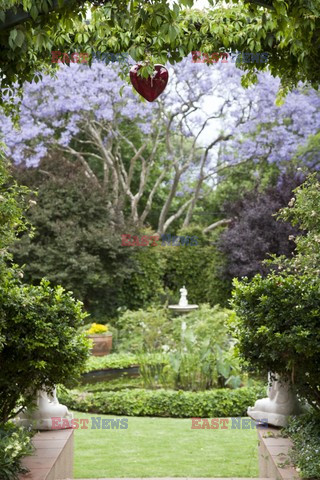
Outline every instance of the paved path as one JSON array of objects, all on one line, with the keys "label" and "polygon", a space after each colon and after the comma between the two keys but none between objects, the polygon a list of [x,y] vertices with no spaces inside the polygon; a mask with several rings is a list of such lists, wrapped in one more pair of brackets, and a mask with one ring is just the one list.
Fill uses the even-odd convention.
[{"label": "paved path", "polygon": [[[106,478],[92,479],[94,478],[88,479],[76,479],[79,480],[273,480],[269,478],[243,478],[233,477],[225,478],[227,477],[219,478],[213,478],[203,477],[199,478],[191,477],[176,477],[172,478],[168,477],[155,477],[151,478],[150,477],[146,478]],[[66,480],[70,480],[72,479],[68,479]]]}]

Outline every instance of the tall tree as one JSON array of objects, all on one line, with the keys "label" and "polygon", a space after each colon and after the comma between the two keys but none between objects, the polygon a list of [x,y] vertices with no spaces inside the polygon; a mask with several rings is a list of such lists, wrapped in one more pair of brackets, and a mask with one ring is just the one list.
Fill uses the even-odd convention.
[{"label": "tall tree", "polygon": [[[25,84],[25,95],[21,106],[20,127],[18,136],[10,119],[2,115],[2,131],[11,156],[14,162],[34,166],[50,151],[60,151],[70,159],[78,160],[95,186],[105,197],[113,224],[124,224],[127,207],[131,223],[136,226],[143,226],[147,221],[153,205],[154,196],[161,190],[165,193],[156,230],[162,234],[178,219],[184,217],[185,226],[189,225],[195,206],[202,194],[202,186],[216,171],[210,154],[220,143],[227,141],[240,124],[248,120],[251,100],[240,86],[241,73],[231,65],[224,66],[218,75],[213,75],[207,66],[194,64],[189,57],[172,71],[170,88],[155,105],[140,103],[128,87],[119,78],[117,69],[96,62],[91,69],[85,66],[64,67],[56,80],[47,75],[40,83]],[[209,94],[215,92],[217,102],[209,113],[204,107]],[[200,144],[201,135],[211,126],[216,125],[216,132]],[[132,136],[132,130],[137,131],[137,126],[141,136]],[[229,82],[230,90],[225,89],[225,81]],[[122,97],[118,92],[122,86]],[[232,111],[227,109],[232,104]]]},{"label": "tall tree", "polygon": [[263,274],[267,273],[267,267],[262,263],[268,254],[284,255],[288,258],[294,250],[293,236],[298,232],[288,222],[277,221],[275,216],[279,209],[287,205],[293,194],[292,191],[303,182],[303,175],[286,174],[281,175],[276,185],[268,187],[264,192],[259,192],[258,188],[247,194],[236,202],[224,207],[232,219],[229,226],[221,235],[218,241],[218,247],[221,253],[225,256],[226,260],[221,270],[221,277],[228,280],[231,284],[233,277],[240,278],[244,276],[252,277],[257,273]]},{"label": "tall tree", "polygon": [[[278,166],[287,164],[297,147],[306,143],[309,135],[318,131],[320,122],[319,110],[320,96],[313,90],[295,90],[289,95],[281,108],[274,105],[278,84],[269,74],[260,74],[258,83],[247,90],[240,86],[242,73],[231,64],[210,67],[195,63],[189,57],[172,68],[170,86],[155,104],[143,104],[133,94],[131,90],[119,77],[117,67],[96,63],[91,67],[75,65],[61,69],[56,80],[46,75],[40,83],[27,83],[21,109],[19,135],[13,127],[12,121],[3,114],[1,128],[10,156],[14,162],[34,166],[50,151],[60,151],[71,160],[77,159],[85,168],[86,174],[104,196],[113,224],[123,225],[129,219],[136,228],[147,224],[157,195],[162,200],[156,227],[160,235],[179,223],[186,227],[191,223],[196,206],[210,193],[210,187],[230,166],[267,161],[275,162]],[[217,227],[215,221],[205,231]],[[216,101],[210,101],[213,94]],[[122,87],[122,96],[118,93]]]},{"label": "tall tree", "polygon": [[12,250],[15,262],[24,266],[24,279],[38,285],[44,276],[56,285],[62,285],[73,292],[75,297],[83,301],[85,308],[96,315],[114,315],[118,307],[124,304],[129,305],[125,284],[139,267],[133,255],[133,249],[122,247],[120,233],[111,231],[109,224],[109,212],[101,192],[97,190],[92,180],[85,175],[85,170],[79,161],[69,162],[60,155],[52,154],[42,160],[39,168],[14,168],[14,176],[21,183],[38,192],[27,215],[29,221],[35,228],[33,235],[23,234]]}]

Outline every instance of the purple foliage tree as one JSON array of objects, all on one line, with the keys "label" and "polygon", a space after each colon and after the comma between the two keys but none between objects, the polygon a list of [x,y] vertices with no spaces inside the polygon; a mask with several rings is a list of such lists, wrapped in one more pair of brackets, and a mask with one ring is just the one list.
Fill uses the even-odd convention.
[{"label": "purple foliage tree", "polygon": [[[318,94],[312,90],[292,92],[282,107],[275,106],[278,82],[267,74],[261,75],[258,84],[247,89],[241,87],[242,72],[231,64],[220,64],[210,67],[203,64],[194,64],[189,57],[170,69],[169,87],[155,104],[142,103],[129,86],[121,80],[116,66],[95,63],[92,68],[76,65],[61,68],[55,79],[45,76],[41,82],[25,84],[18,132],[14,127],[10,119],[1,114],[1,129],[9,157],[17,164],[35,166],[51,151],[59,151],[81,162],[88,176],[93,180],[97,188],[105,192],[111,216],[115,223],[123,222],[129,204],[130,220],[135,226],[143,226],[147,221],[156,195],[161,191],[164,199],[158,222],[158,233],[164,233],[176,219],[182,219],[185,227],[191,222],[195,206],[210,190],[204,186],[214,184],[220,171],[230,165],[267,157],[272,161],[288,162],[298,146],[304,144],[310,134],[316,133],[320,123]],[[139,127],[142,140],[137,142],[124,132],[123,125],[132,122]],[[129,160],[124,159],[120,149],[124,144],[131,153]],[[214,224],[207,227],[206,231],[216,228]]]},{"label": "purple foliage tree", "polygon": [[279,210],[287,205],[292,196],[292,191],[303,182],[304,176],[299,173],[294,175],[284,174],[280,176],[276,185],[268,187],[265,192],[259,192],[257,188],[232,204],[225,206],[225,210],[232,220],[228,228],[221,235],[218,241],[218,249],[226,258],[220,270],[221,279],[231,282],[234,277],[239,278],[245,276],[251,277],[258,273],[263,274],[267,273],[267,267],[262,263],[268,254],[284,255],[288,257],[292,254],[295,248],[294,237],[298,232],[297,228],[292,227],[290,223],[276,220],[275,215]]}]

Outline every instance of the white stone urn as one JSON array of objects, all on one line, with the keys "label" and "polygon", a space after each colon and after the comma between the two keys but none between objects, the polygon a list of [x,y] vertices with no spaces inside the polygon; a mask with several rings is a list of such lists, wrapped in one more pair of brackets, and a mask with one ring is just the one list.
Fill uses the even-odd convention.
[{"label": "white stone urn", "polygon": [[21,412],[15,419],[15,423],[19,425],[32,428],[36,430],[57,430],[61,429],[72,428],[71,420],[73,419],[73,415],[69,412],[67,407],[59,403],[56,394],[56,389],[54,389],[51,396],[44,390],[40,390],[37,392],[36,403],[36,408]]},{"label": "white stone urn", "polygon": [[292,389],[292,385],[290,382],[281,380],[276,374],[269,373],[268,379],[269,383],[267,391],[268,397],[256,401],[254,407],[248,407],[247,414],[256,421],[262,420],[272,426],[280,427],[284,427],[288,425],[288,420],[291,415],[296,415],[301,413],[301,407],[297,397]]}]

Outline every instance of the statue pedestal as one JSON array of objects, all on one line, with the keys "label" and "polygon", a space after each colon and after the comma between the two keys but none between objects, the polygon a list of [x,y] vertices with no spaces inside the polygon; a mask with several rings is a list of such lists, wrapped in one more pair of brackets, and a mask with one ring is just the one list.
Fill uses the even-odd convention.
[{"label": "statue pedestal", "polygon": [[[73,417],[66,406],[60,404],[57,398],[55,389],[52,395],[48,395],[46,391],[40,390],[37,392],[36,407],[35,409],[27,410],[25,412],[21,412],[15,420],[16,424],[26,427],[30,427],[36,430],[56,430],[68,428],[72,428],[71,421]],[[61,419],[58,424],[62,422],[63,426],[59,428],[52,418]],[[69,426],[65,427],[67,423]]]},{"label": "statue pedestal", "polygon": [[274,375],[275,379],[271,381],[271,376],[269,373],[269,378],[268,397],[256,401],[254,407],[249,407],[247,411],[248,415],[255,420],[262,420],[270,425],[278,427],[286,427],[288,424],[288,418],[292,415],[296,415],[301,413],[301,408],[298,400],[295,394],[292,390],[291,383],[282,381]]}]

